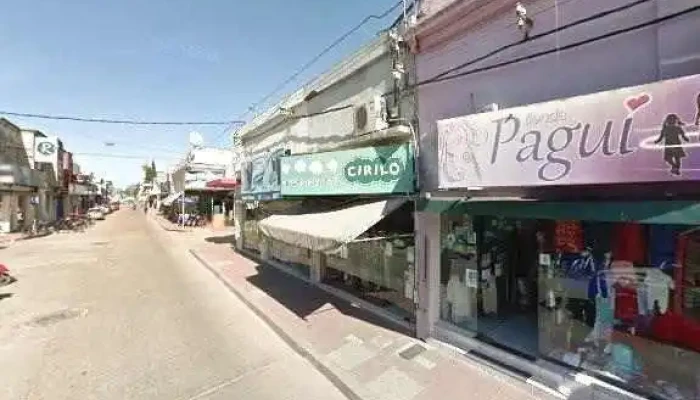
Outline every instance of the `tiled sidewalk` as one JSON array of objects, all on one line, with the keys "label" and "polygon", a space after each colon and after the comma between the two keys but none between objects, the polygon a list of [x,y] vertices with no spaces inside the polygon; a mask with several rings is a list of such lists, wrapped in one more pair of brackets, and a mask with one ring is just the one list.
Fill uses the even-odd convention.
[{"label": "tiled sidewalk", "polygon": [[213,241],[193,243],[190,251],[294,348],[309,359],[351,398],[368,400],[499,399],[552,399],[551,395],[525,382],[463,357],[457,356],[412,338],[404,328],[392,324],[357,306],[332,295],[319,288],[287,274],[274,267],[260,264],[233,251],[229,243],[217,244]]}]

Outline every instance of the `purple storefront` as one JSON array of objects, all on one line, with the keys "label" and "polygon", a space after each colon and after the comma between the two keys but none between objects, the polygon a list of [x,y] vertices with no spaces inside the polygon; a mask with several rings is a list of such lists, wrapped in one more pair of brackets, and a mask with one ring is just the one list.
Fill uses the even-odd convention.
[{"label": "purple storefront", "polygon": [[[478,356],[522,371],[526,376],[566,393],[572,390],[593,391],[601,398],[700,399],[700,142],[700,74],[699,42],[679,33],[700,33],[699,12],[688,3],[679,7],[629,8],[619,18],[633,25],[664,15],[654,29],[632,30],[637,36],[617,36],[582,47],[565,47],[575,38],[562,33],[558,45],[573,51],[517,62],[518,58],[547,50],[547,43],[526,43],[512,54],[497,56],[496,64],[517,61],[491,70],[487,61],[472,63],[467,71],[451,68],[487,53],[482,42],[486,31],[501,39],[512,15],[506,1],[494,1],[488,11],[468,1],[451,6],[442,1],[435,17],[449,22],[450,7],[459,7],[463,19],[481,9],[477,24],[465,32],[436,28],[434,22],[420,23],[415,37],[420,127],[422,200],[416,217],[419,270],[417,328],[419,336],[453,344]],[[573,2],[556,10],[541,1],[528,3],[529,13],[542,30],[529,33],[535,37],[551,28],[544,17],[557,11],[559,27],[576,21]],[[622,3],[593,1],[579,18],[591,18]],[[650,61],[634,70],[633,63],[645,54]],[[451,80],[430,80],[442,69]],[[660,49],[674,34],[676,46]],[[604,59],[615,47],[620,57]],[[580,60],[599,60],[597,68]],[[470,43],[469,36],[480,38],[478,44]]]}]

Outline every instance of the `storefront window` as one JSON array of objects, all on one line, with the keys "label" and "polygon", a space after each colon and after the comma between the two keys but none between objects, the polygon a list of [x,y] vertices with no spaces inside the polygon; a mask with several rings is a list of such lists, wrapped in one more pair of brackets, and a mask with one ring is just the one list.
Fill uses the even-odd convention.
[{"label": "storefront window", "polygon": [[408,202],[387,216],[357,239],[325,254],[326,266],[323,277],[324,283],[343,289],[408,322],[414,323],[415,308],[414,301],[415,279],[414,239],[412,211],[414,207],[413,203]]},{"label": "storefront window", "polygon": [[455,326],[472,332],[489,342],[526,355],[554,360],[628,386],[646,394],[668,399],[695,399],[700,393],[700,230],[694,231],[692,227],[651,224],[521,219],[505,219],[483,216],[444,216],[442,226],[441,319]]},{"label": "storefront window", "polygon": [[326,271],[324,277],[324,282],[341,288],[408,321],[412,321],[414,313],[413,297],[414,283],[414,247],[412,235],[399,235],[393,238],[373,238],[350,243],[334,252],[326,254]]}]

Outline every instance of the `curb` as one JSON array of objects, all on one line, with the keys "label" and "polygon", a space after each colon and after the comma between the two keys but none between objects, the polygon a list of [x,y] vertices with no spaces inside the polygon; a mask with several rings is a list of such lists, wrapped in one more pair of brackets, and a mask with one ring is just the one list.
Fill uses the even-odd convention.
[{"label": "curb", "polygon": [[310,350],[301,345],[278,324],[258,307],[251,302],[233,285],[224,278],[217,270],[212,267],[192,249],[189,249],[190,254],[205,267],[237,297],[241,301],[269,327],[290,347],[298,354],[308,361],[325,377],[349,400],[364,400],[351,388],[334,372],[328,367]]}]

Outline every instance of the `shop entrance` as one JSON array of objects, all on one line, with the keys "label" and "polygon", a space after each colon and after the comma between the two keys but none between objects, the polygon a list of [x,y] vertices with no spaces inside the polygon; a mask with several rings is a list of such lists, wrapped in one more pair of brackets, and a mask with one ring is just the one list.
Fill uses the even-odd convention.
[{"label": "shop entrance", "polygon": [[479,250],[478,254],[480,297],[477,331],[483,339],[529,356],[536,356],[538,352],[537,284],[538,274],[536,231],[536,221],[516,221],[485,217],[477,218]]},{"label": "shop entrance", "polygon": [[529,357],[538,355],[538,319],[537,314],[538,282],[537,221],[515,220],[482,216],[453,216],[443,223],[443,250],[441,278],[442,287],[441,318],[462,329],[477,333],[480,338],[499,347],[503,347]]}]

